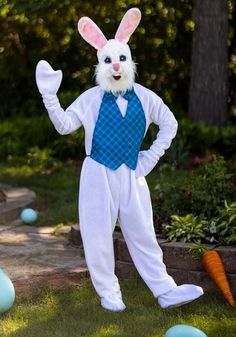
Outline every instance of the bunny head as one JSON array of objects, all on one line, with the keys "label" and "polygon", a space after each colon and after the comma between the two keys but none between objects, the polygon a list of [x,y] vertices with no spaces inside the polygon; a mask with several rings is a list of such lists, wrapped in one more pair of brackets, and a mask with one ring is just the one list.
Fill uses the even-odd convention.
[{"label": "bunny head", "polygon": [[98,85],[100,85],[103,90],[112,92],[114,94],[123,93],[132,88],[134,82],[136,69],[135,64],[132,60],[131,52],[127,43],[130,37],[139,24],[141,17],[141,12],[136,8],[131,8],[125,14],[118,28],[114,39],[107,40],[97,25],[88,17],[82,17],[78,23],[78,28],[79,32],[84,39],[97,50],[98,63],[96,67],[96,81]]}]

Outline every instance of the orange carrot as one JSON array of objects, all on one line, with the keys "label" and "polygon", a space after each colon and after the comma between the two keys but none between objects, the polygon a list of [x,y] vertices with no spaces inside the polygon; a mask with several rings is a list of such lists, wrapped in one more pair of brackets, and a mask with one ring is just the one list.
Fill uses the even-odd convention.
[{"label": "orange carrot", "polygon": [[221,291],[223,295],[228,302],[231,306],[235,306],[234,298],[233,297],[227,278],[225,271],[225,269],[221,258],[217,251],[213,250],[206,250],[202,256],[202,260],[204,267],[208,274]]}]

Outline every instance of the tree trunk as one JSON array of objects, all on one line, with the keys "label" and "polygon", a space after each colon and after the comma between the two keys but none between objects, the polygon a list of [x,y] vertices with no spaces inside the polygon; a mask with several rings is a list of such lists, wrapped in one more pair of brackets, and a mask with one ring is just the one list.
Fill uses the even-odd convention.
[{"label": "tree trunk", "polygon": [[195,23],[195,28],[193,36],[192,57],[192,69],[189,100],[189,118],[193,121],[202,121],[210,125],[222,126],[226,124],[227,120],[228,83],[228,50],[227,46],[228,24],[228,9],[227,0],[194,0],[193,16]]}]

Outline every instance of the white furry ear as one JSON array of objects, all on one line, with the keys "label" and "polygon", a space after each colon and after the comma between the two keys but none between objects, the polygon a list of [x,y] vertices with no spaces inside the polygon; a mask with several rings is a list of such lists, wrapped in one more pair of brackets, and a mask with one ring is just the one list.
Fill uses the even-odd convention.
[{"label": "white furry ear", "polygon": [[82,17],[78,22],[78,30],[83,39],[91,45],[96,49],[99,50],[103,48],[107,42],[106,38],[100,29],[90,18],[86,17]]},{"label": "white furry ear", "polygon": [[126,43],[128,42],[130,37],[137,27],[141,19],[141,13],[139,9],[137,8],[130,8],[125,14],[118,28],[115,36],[115,40]]}]

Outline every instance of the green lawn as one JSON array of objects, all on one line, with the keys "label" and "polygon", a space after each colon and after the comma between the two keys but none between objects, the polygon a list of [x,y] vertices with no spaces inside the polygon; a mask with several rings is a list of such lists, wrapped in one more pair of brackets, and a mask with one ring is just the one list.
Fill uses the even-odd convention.
[{"label": "green lawn", "polygon": [[107,336],[112,337],[163,337],[168,328],[177,324],[185,324],[194,326],[204,331],[210,337],[236,337],[236,315],[235,308],[229,307],[218,293],[208,293],[196,301],[185,306],[173,309],[166,310],[160,309],[156,301],[141,280],[137,279],[121,280],[121,286],[123,293],[123,299],[127,306],[126,312],[120,313],[112,313],[100,308],[99,299],[94,290],[89,280],[85,280],[81,286],[68,288],[62,292],[58,292],[49,290],[45,290],[38,295],[27,299],[18,299],[12,309],[7,313],[0,317],[0,337],[103,337]]},{"label": "green lawn", "polygon": [[[38,168],[31,167],[26,165],[24,166],[5,164],[0,164],[0,182],[3,183],[15,186],[30,188],[36,192],[37,196],[35,208],[39,211],[39,218],[36,224],[38,226],[56,226],[60,224],[70,225],[78,221],[78,214],[77,209],[78,197],[79,181],[81,164],[71,163],[64,163],[62,167],[55,171],[46,170],[43,174],[38,172]],[[155,192],[155,191],[160,183],[175,181],[183,178],[184,173],[183,171],[173,172],[168,168],[164,167],[156,170],[148,175],[147,179],[151,192]]]},{"label": "green lawn", "polygon": [[[201,329],[210,337],[236,337],[236,313],[234,309],[227,305],[220,295],[215,293],[207,294],[195,302],[180,308],[168,310],[161,310],[144,284],[138,279],[123,280],[121,284],[124,300],[128,309],[123,313],[110,313],[100,308],[98,298],[89,281],[85,281],[80,287],[71,287],[62,292],[46,290],[34,297],[26,299],[17,299],[15,304],[11,310],[0,317],[0,337],[106,337],[163,337],[166,330],[175,324],[185,324],[192,325]],[[74,223],[77,219],[77,205],[80,165],[70,163],[53,172],[49,171],[43,174],[35,172],[32,168],[25,166],[13,166],[4,164],[0,165],[0,179],[1,183],[27,187],[33,189],[37,195],[36,209],[40,210],[39,219],[36,224],[42,226]],[[149,175],[147,179],[152,193],[157,189],[159,184],[183,179],[185,172],[173,172],[168,168],[163,167]]]},{"label": "green lawn", "polygon": [[77,212],[79,177],[80,165],[69,164],[65,165],[60,169],[42,174],[27,166],[13,166],[5,164],[0,166],[0,182],[3,183],[21,187],[26,187],[35,191],[37,196],[35,208],[39,211],[39,218],[36,224],[38,226],[55,226],[62,223],[65,224],[72,224],[78,221]]}]

